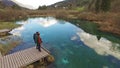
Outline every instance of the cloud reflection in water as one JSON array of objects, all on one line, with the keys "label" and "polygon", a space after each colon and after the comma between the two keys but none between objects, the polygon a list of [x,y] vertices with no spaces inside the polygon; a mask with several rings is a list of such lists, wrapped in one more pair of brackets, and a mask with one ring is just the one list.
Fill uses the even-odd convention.
[{"label": "cloud reflection in water", "polygon": [[[113,43],[106,39],[102,37],[99,41],[95,35],[92,35],[83,31],[81,32],[78,31],[77,34],[84,43],[85,44],[89,47],[95,50],[98,54],[107,56],[108,55],[114,56],[115,57],[119,59],[120,59],[120,54],[118,53],[120,53],[118,49],[113,49]],[[114,44],[115,46],[120,44]]]},{"label": "cloud reflection in water", "polygon": [[51,17],[47,17],[49,18],[40,18],[38,23],[42,26],[47,28],[48,27],[49,27],[57,23],[58,21],[55,19]]}]

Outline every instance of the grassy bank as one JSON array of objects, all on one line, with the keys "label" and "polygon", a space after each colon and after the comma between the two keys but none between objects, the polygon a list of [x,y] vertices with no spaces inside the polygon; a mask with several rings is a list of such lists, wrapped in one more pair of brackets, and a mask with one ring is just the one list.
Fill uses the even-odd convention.
[{"label": "grassy bank", "polygon": [[119,24],[120,26],[120,13],[101,13],[97,14],[91,13],[87,13],[85,14],[81,14],[77,17],[80,19],[81,19],[85,20],[83,19],[90,21],[91,21],[98,24],[100,26],[99,29],[101,31],[107,32],[115,34],[120,35],[120,31],[119,28],[120,30]]},{"label": "grassy bank", "polygon": [[0,29],[12,29],[17,27],[21,25],[19,25],[13,22],[0,22]]},{"label": "grassy bank", "polygon": [[5,55],[12,49],[17,45],[21,43],[23,41],[19,38],[21,37],[15,36],[10,36],[6,37],[0,38],[0,53],[1,51],[2,55]]},{"label": "grassy bank", "polygon": [[76,12],[67,14],[61,13],[60,12],[57,16],[57,18],[60,18],[68,20],[79,20],[77,19],[82,20],[93,21],[91,22],[96,23],[100,26],[99,29],[101,31],[107,32],[120,35],[120,29],[119,31],[120,27],[119,28],[120,24],[120,13],[111,13],[113,12],[109,13],[111,12],[107,13],[101,13],[97,14],[90,12],[85,12],[79,13],[81,12],[77,13],[79,12]]},{"label": "grassy bank", "polygon": [[6,21],[4,22],[8,21],[6,22],[10,21],[14,21],[26,18],[27,16],[27,14],[25,10],[21,10],[13,9],[0,9],[0,21]]},{"label": "grassy bank", "polygon": [[[12,40],[11,42],[11,38],[8,36],[9,37],[5,36],[7,37],[0,38],[0,51],[2,54],[3,55],[7,54],[8,52],[18,44],[20,43],[19,40],[15,41],[17,40]],[[13,22],[0,22],[0,30],[5,29],[10,29],[10,30],[19,26],[21,26]]]}]

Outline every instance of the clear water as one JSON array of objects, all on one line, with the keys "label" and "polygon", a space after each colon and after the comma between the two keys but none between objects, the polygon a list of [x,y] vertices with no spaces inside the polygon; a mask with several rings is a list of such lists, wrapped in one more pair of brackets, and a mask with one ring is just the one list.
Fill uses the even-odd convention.
[{"label": "clear water", "polygon": [[[15,23],[20,24],[22,24],[22,26],[11,31],[12,34],[15,35],[19,36],[23,39],[23,43],[22,43],[16,47],[11,51],[9,52],[11,53],[31,47],[35,46],[33,39],[33,35],[36,31],[40,32],[40,35],[43,41],[43,46],[48,49],[55,58],[55,62],[51,64],[53,65],[48,66],[48,68],[120,68],[120,57],[119,53],[120,53],[118,49],[114,49],[113,47],[113,43],[110,41],[104,38],[102,38],[98,41],[95,35],[92,35],[83,31],[82,29],[74,25],[69,22],[64,21],[55,19],[56,18],[48,17],[46,18],[29,18],[28,20],[24,21],[19,21]],[[114,44],[114,45],[119,46],[119,44],[115,43]]]}]

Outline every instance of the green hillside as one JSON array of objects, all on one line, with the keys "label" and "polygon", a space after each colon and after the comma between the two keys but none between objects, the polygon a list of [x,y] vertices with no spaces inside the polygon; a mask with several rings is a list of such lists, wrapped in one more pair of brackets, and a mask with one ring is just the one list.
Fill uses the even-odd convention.
[{"label": "green hillside", "polygon": [[[110,11],[115,12],[119,12],[120,10],[120,3],[119,5],[120,1],[120,0],[67,0],[63,1],[56,3],[50,6],[57,6],[57,8],[61,8],[66,7],[68,9],[73,9],[77,7],[83,7],[88,11],[94,11],[98,9],[103,10],[101,9],[106,10],[109,8],[109,12]],[[108,8],[106,8],[107,6]],[[98,7],[99,6],[101,7]]]}]

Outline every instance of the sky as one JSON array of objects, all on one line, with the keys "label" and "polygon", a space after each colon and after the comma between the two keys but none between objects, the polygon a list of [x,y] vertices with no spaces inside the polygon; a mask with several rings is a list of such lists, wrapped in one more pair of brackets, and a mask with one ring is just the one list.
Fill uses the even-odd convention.
[{"label": "sky", "polygon": [[64,1],[62,0],[10,0],[23,7],[25,7],[31,9],[36,9],[40,6],[45,5],[50,5],[60,1]]}]

